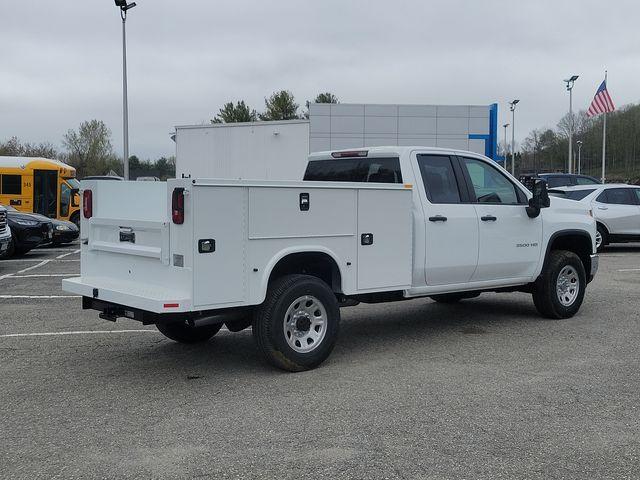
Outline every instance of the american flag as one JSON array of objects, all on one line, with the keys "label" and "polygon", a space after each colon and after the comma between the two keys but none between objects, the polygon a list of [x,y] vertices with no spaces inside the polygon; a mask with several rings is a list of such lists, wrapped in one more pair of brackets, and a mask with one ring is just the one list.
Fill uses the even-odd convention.
[{"label": "american flag", "polygon": [[604,80],[598,89],[590,106],[587,112],[587,116],[592,117],[599,114],[612,112],[616,109],[611,98],[607,90],[606,84],[606,80]]}]

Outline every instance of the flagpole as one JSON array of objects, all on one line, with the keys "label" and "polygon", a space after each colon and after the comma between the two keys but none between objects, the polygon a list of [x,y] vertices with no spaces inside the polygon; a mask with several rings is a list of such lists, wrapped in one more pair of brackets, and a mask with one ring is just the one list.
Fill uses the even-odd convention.
[{"label": "flagpole", "polygon": [[[606,127],[607,113],[605,110],[603,121],[603,131],[602,154],[602,172],[601,179],[602,183],[605,183],[605,166],[606,144]],[[607,72],[605,69],[605,85],[606,87],[607,76]]]}]

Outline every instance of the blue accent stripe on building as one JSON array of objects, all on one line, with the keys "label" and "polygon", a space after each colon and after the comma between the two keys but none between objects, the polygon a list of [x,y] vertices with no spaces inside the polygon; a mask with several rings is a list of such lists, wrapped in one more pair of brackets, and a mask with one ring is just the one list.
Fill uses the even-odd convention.
[{"label": "blue accent stripe on building", "polygon": [[489,134],[469,134],[468,139],[479,139],[485,141],[485,156],[486,156],[498,162],[503,162],[505,159],[497,154],[498,140],[498,130],[497,126],[498,112],[498,104],[494,103],[489,106]]}]

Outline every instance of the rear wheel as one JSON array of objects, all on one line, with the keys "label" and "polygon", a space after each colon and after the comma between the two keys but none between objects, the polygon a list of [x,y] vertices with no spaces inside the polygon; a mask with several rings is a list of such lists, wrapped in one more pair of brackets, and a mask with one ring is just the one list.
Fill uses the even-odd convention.
[{"label": "rear wheel", "polygon": [[336,296],[326,283],[316,277],[305,275],[288,275],[275,280],[268,290],[265,302],[254,313],[252,329],[254,337],[261,352],[267,361],[278,368],[294,372],[312,369],[321,364],[329,355],[334,347],[339,331],[340,312]]},{"label": "rear wheel", "polygon": [[579,257],[573,252],[559,250],[551,251],[540,278],[536,283],[533,295],[534,303],[539,313],[544,317],[554,319],[569,318],[576,314],[582,304],[586,287],[586,276],[584,267]]},{"label": "rear wheel", "polygon": [[439,303],[449,304],[458,302],[465,299],[475,298],[479,296],[481,292],[463,292],[459,293],[454,293],[434,295],[430,296],[431,299]]},{"label": "rear wheel", "polygon": [[177,342],[190,344],[194,343],[205,342],[215,335],[222,328],[222,323],[200,326],[192,326],[186,322],[180,322],[164,324],[156,324],[157,329],[168,338]]}]

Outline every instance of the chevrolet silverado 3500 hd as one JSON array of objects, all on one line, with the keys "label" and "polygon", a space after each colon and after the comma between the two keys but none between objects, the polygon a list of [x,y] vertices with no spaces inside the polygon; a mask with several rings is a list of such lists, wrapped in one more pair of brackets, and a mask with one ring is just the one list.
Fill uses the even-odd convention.
[{"label": "chevrolet silverado 3500 hd", "polygon": [[536,182],[532,193],[489,158],[469,152],[420,147],[379,147],[311,154],[303,181],[243,181],[184,178],[160,182],[82,182],[81,277],[62,280],[65,290],[83,296],[83,308],[99,310],[101,317],[112,321],[125,316],[156,327],[174,341],[189,343],[208,340],[225,324],[231,332],[251,327],[259,349],[270,363],[285,370],[297,371],[314,368],[327,358],[337,340],[341,307],[359,302],[384,302],[427,296],[444,303],[475,297],[485,291],[529,291],[541,316],[558,319],[574,316],[581,306],[585,292],[599,265],[595,247],[596,222],[582,204],[559,198],[549,198],[544,180]]}]

